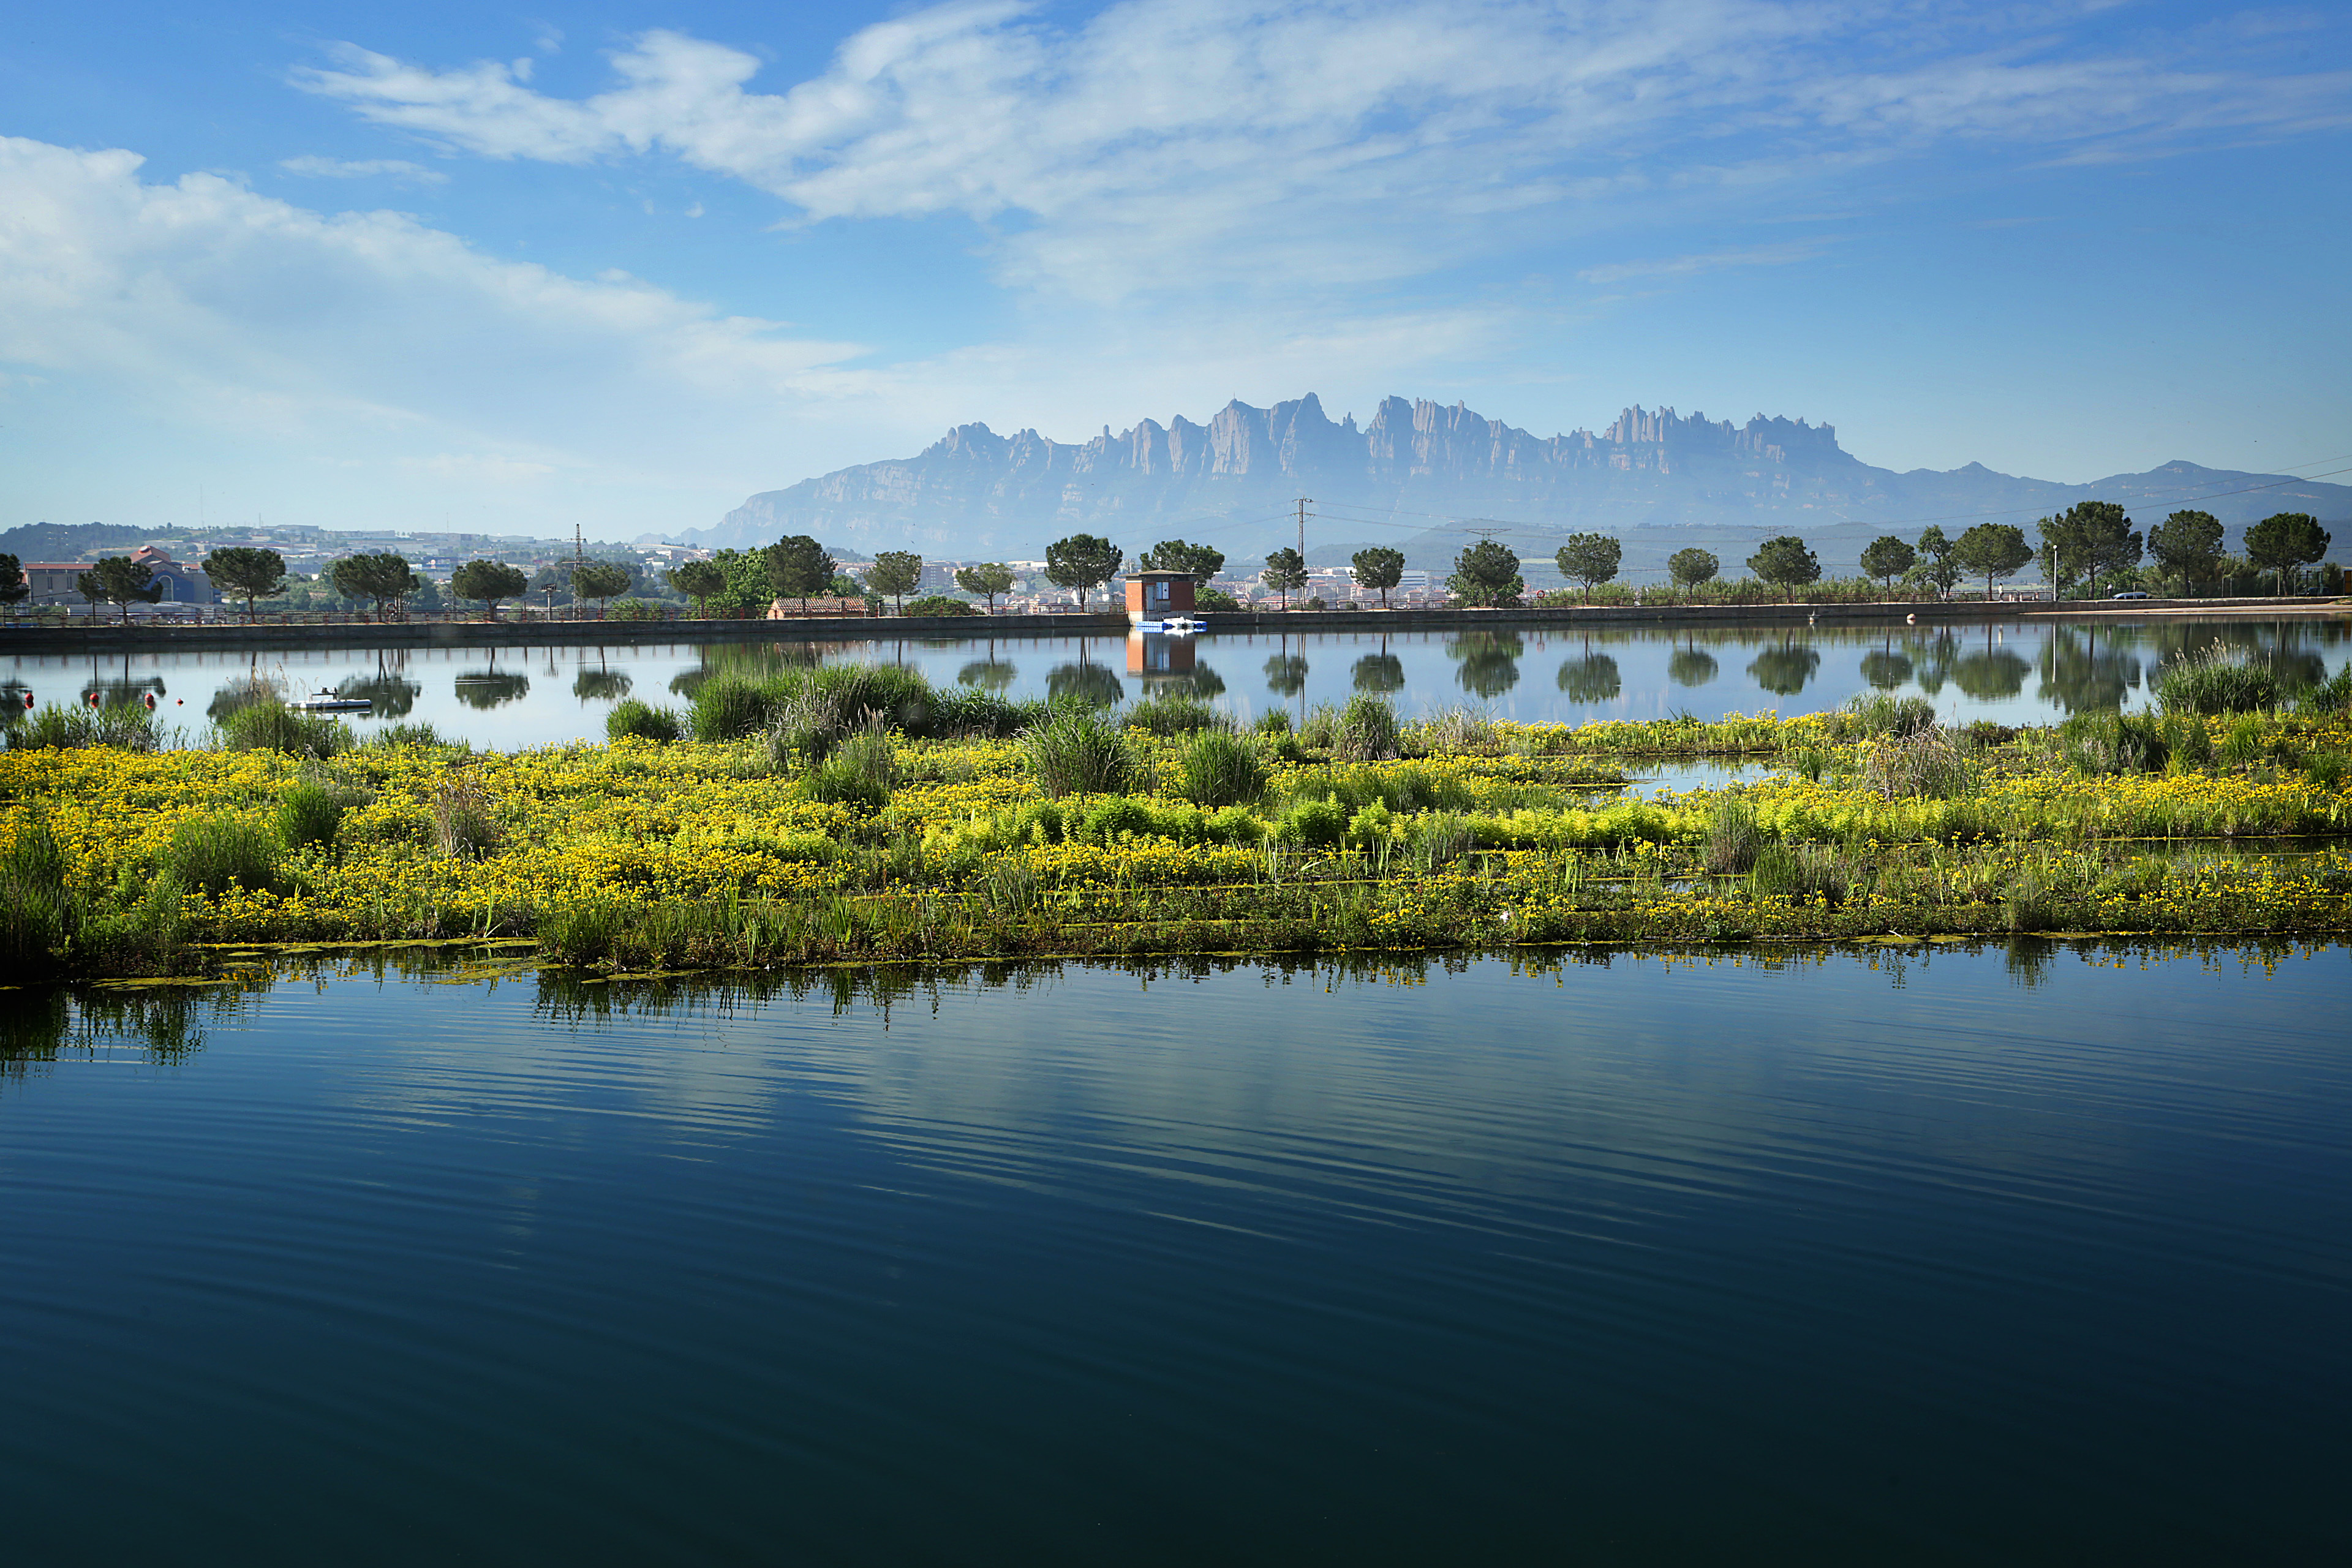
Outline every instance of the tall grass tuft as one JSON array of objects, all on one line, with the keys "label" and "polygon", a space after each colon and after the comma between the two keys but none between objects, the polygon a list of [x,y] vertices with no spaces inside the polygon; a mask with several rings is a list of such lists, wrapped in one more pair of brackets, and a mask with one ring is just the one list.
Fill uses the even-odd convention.
[{"label": "tall grass tuft", "polygon": [[2210,715],[2252,711],[2275,707],[2281,696],[2278,679],[2270,668],[2252,655],[2234,649],[2217,640],[2210,648],[2180,657],[2166,665],[2154,684],[2158,701],[2167,713]]},{"label": "tall grass tuft", "polygon": [[1254,740],[1225,730],[1205,730],[1192,736],[1179,755],[1177,794],[1198,805],[1213,809],[1255,800],[1265,789],[1267,772],[1261,749]]},{"label": "tall grass tuft", "polygon": [[1185,734],[1230,724],[1230,721],[1204,700],[1174,693],[1163,693],[1133,704],[1125,714],[1126,725],[1160,736]]},{"label": "tall grass tuft", "polygon": [[607,738],[616,740],[625,736],[667,743],[678,741],[685,730],[679,714],[670,709],[654,707],[638,699],[629,698],[619,702],[606,716]]},{"label": "tall grass tuft", "polygon": [[1874,692],[1854,696],[1846,705],[1846,712],[1855,731],[1863,737],[1888,736],[1907,737],[1936,727],[1936,715],[1933,704],[1919,697],[1897,699],[1890,693]]},{"label": "tall grass tuft", "polygon": [[1719,874],[1746,874],[1754,868],[1765,841],[1754,807],[1746,799],[1726,799],[1717,808],[1709,825],[1703,859],[1708,871]]},{"label": "tall grass tuft", "polygon": [[284,891],[287,885],[279,870],[284,847],[276,832],[257,821],[241,816],[219,816],[184,821],[175,829],[163,856],[165,870],[184,886],[218,898],[233,884],[255,891]]},{"label": "tall grass tuft", "polygon": [[877,811],[887,805],[898,776],[890,734],[877,724],[870,724],[837,746],[811,770],[809,780],[810,797],[820,801],[862,805]]},{"label": "tall grass tuft", "polygon": [[430,803],[436,843],[442,856],[460,859],[478,858],[494,852],[503,840],[503,827],[478,778],[468,768],[456,768],[447,773],[436,787]]},{"label": "tall grass tuft", "polygon": [[2168,723],[2155,715],[2110,711],[2095,711],[2074,715],[2058,728],[2058,742],[2062,756],[2079,772],[2091,775],[2162,771],[2172,751]]},{"label": "tall grass tuft", "polygon": [[101,708],[46,706],[22,721],[6,727],[6,745],[12,749],[109,748],[139,753],[158,751],[161,740],[153,714],[138,703],[113,703]]},{"label": "tall grass tuft", "polygon": [[429,722],[417,721],[391,724],[377,731],[364,744],[383,749],[452,747],[470,752],[470,742],[441,737]]},{"label": "tall grass tuft", "polygon": [[350,802],[339,792],[310,780],[297,781],[281,798],[273,818],[273,825],[285,847],[294,851],[313,846],[332,848]]},{"label": "tall grass tuft", "polygon": [[1416,754],[1453,753],[1477,754],[1492,752],[1499,747],[1498,734],[1492,716],[1482,710],[1457,706],[1439,712],[1406,730],[1403,749]]},{"label": "tall grass tuft", "polygon": [[1121,727],[1090,710],[1064,709],[1025,732],[1023,742],[1024,756],[1040,790],[1049,797],[1088,793],[1125,794],[1135,787],[1139,770]]},{"label": "tall grass tuft", "polygon": [[1400,729],[1393,707],[1382,698],[1367,694],[1354,697],[1339,716],[1331,748],[1335,760],[1344,762],[1369,762],[1392,760],[1399,754]]},{"label": "tall grass tuft", "polygon": [[691,722],[693,739],[704,742],[724,742],[744,739],[771,726],[772,700],[766,684],[734,675],[723,675],[704,683],[693,698]]},{"label": "tall grass tuft", "polygon": [[58,967],[80,924],[81,905],[67,887],[68,868],[63,848],[46,822],[34,818],[20,822],[13,844],[0,858],[0,971],[15,981],[38,977]]},{"label": "tall grass tuft", "polygon": [[351,748],[354,736],[348,726],[330,716],[298,712],[277,701],[260,701],[239,708],[218,720],[218,731],[224,750],[269,750],[298,757],[325,760]]},{"label": "tall grass tuft", "polygon": [[1911,731],[1890,731],[1868,751],[1864,775],[1867,785],[1892,799],[1911,798],[1954,799],[1969,792],[1972,773],[1968,759],[1945,731],[1932,722],[1932,712],[1927,726]]}]

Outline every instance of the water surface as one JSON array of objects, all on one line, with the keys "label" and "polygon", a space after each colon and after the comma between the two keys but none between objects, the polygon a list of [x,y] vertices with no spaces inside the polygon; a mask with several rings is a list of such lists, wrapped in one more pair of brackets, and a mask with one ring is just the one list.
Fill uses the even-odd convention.
[{"label": "water surface", "polygon": [[825,1563],[2323,1561],[2342,1554],[2352,1240],[2352,954],[2341,948],[2204,953],[2042,947],[1610,958],[1537,968],[1493,958],[1362,971],[1268,966],[833,973],[761,996],[332,970],[259,994],[14,1005],[0,1091],[0,1331],[11,1351],[0,1479],[12,1562],[769,1561]]},{"label": "water surface", "polygon": [[1365,691],[1391,696],[1409,716],[1465,703],[1524,721],[1826,710],[1874,689],[1927,699],[1948,721],[2043,722],[2091,709],[2145,706],[2159,663],[2219,640],[2261,651],[2290,683],[2323,679],[2352,655],[2352,622],[2147,620],[2108,624],[2016,622],[1966,627],[1632,628],[1569,636],[1555,626],[1393,634],[1349,628],[1349,616],[1300,617],[1323,630],[1297,634],[1214,634],[1201,637],[874,638],[818,644],[325,650],[308,655],[20,656],[0,664],[0,682],[67,702],[89,690],[156,694],[165,717],[194,735],[256,679],[299,692],[323,688],[370,697],[377,706],[362,731],[390,722],[430,722],[442,733],[503,749],[604,736],[605,714],[625,697],[681,707],[714,671],[760,672],[806,660],[892,662],[921,669],[935,685],[971,683],[1016,698],[1078,695],[1107,703],[1171,689],[1202,696],[1247,720],[1276,707],[1297,713]]}]

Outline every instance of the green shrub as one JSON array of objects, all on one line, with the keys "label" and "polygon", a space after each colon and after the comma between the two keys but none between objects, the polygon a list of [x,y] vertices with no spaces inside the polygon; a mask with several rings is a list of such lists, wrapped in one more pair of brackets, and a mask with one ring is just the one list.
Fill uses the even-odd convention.
[{"label": "green shrub", "polygon": [[877,810],[887,804],[898,777],[890,734],[877,726],[869,726],[842,742],[811,770],[809,786],[811,797],[819,801],[861,805]]},{"label": "green shrub", "polygon": [[378,731],[365,743],[370,746],[388,749],[454,747],[470,751],[470,742],[441,737],[429,722],[404,722],[389,725]]},{"label": "green shrub", "polygon": [[12,749],[107,748],[150,753],[159,749],[160,740],[153,714],[139,703],[112,703],[101,708],[46,706],[29,717],[6,728],[6,745]]},{"label": "green shrub", "polygon": [[1312,847],[1326,847],[1339,845],[1347,829],[1350,815],[1335,795],[1321,800],[1297,802],[1276,825],[1275,835],[1280,841]]},{"label": "green shrub", "polygon": [[351,748],[354,736],[347,725],[327,715],[299,712],[278,701],[255,702],[227,714],[217,722],[222,747],[228,750],[270,750],[299,757],[325,760]]},{"label": "green shrub", "polygon": [[349,803],[340,793],[308,780],[296,782],[281,798],[273,820],[278,837],[287,848],[297,850],[313,845],[332,847]]},{"label": "green shrub", "polygon": [[2347,772],[2347,754],[2341,748],[2326,748],[2314,751],[2305,761],[2305,774],[2306,782],[2316,788],[2332,792],[2340,786]]},{"label": "green shrub", "polygon": [[805,678],[815,689],[835,701],[852,729],[874,722],[897,729],[912,737],[929,733],[934,698],[928,682],[919,672],[891,665],[848,664],[822,667]]},{"label": "green shrub", "polygon": [[906,602],[903,614],[909,616],[958,617],[982,616],[982,608],[965,600],[944,595],[933,594]]},{"label": "green shrub", "polygon": [[1369,762],[1392,759],[1398,755],[1400,730],[1393,707],[1382,698],[1360,694],[1350,700],[1339,716],[1330,749],[1336,760],[1349,762]]},{"label": "green shrub", "polygon": [[694,740],[703,742],[722,742],[741,740],[769,728],[774,700],[766,685],[732,675],[723,675],[705,682],[693,698],[691,726]]},{"label": "green shrub", "polygon": [[2352,664],[2348,664],[2326,680],[2307,689],[2298,700],[2298,710],[2321,715],[2340,714],[2352,708]]},{"label": "green shrub", "polygon": [[2074,715],[2060,726],[2058,733],[2064,756],[2080,772],[2090,774],[2161,771],[2171,753],[2167,724],[2154,715],[2096,711]]},{"label": "green shrub", "polygon": [[1199,731],[1187,742],[1179,757],[1176,794],[1196,805],[1212,809],[1255,800],[1264,791],[1268,774],[1260,748],[1253,740],[1225,730],[1214,729]]},{"label": "green shrub", "polygon": [[665,743],[677,741],[684,731],[679,714],[669,709],[654,707],[638,699],[629,698],[618,703],[606,716],[607,737],[614,740],[627,736]]},{"label": "green shrub", "polygon": [[164,868],[186,888],[217,898],[234,884],[253,891],[284,891],[286,886],[279,870],[283,847],[277,834],[259,822],[245,817],[225,816],[185,820],[175,829],[164,854]]},{"label": "green shrub", "polygon": [[1882,691],[1854,696],[1845,707],[1856,731],[1864,738],[1883,735],[1909,736],[1937,726],[1934,705],[1919,697],[1899,699]]},{"label": "green shrub", "polygon": [[1331,751],[1336,740],[1339,725],[1339,712],[1331,704],[1322,703],[1311,710],[1297,731],[1298,742],[1304,748],[1325,752]]},{"label": "green shrub", "polygon": [[944,691],[934,691],[930,698],[930,731],[936,737],[1008,737],[1047,716],[1047,705],[1039,700],[1018,703],[991,692],[960,686]]},{"label": "green shrub", "polygon": [[1834,906],[1842,904],[1849,895],[1852,877],[1844,864],[1833,852],[1814,846],[1794,847],[1774,839],[1760,845],[1748,878],[1751,895],[1760,898],[1785,897],[1794,901],[1805,901],[1820,896]]},{"label": "green shrub", "polygon": [[2166,665],[2154,685],[2160,706],[2168,713],[2211,715],[2251,711],[2276,707],[2280,695],[2278,680],[2265,663],[2217,641],[2210,648],[2185,656]]},{"label": "green shrub", "polygon": [[1127,710],[1125,724],[1160,736],[1191,733],[1231,722],[1204,700],[1168,692],[1139,701]]},{"label": "green shrub", "polygon": [[1138,769],[1122,730],[1109,719],[1088,710],[1065,709],[1025,732],[1023,752],[1038,786],[1049,798],[1085,793],[1124,794],[1135,787]]},{"label": "green shrub", "polygon": [[1256,732],[1267,735],[1289,735],[1293,728],[1291,717],[1286,710],[1276,709],[1259,716],[1253,726]]}]

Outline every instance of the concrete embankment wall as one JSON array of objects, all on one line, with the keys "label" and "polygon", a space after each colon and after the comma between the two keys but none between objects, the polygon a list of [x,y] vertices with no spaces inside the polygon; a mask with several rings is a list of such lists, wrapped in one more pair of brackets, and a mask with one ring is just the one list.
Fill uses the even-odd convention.
[{"label": "concrete embankment wall", "polygon": [[[254,649],[582,646],[779,641],[868,641],[923,637],[1124,636],[1129,624],[1123,613],[1079,615],[1006,615],[969,617],[826,617],[740,620],[450,622],[289,626],[243,625],[17,627],[0,630],[0,649],[28,653],[230,651]],[[1724,627],[1916,624],[1944,625],[2019,620],[2111,620],[2146,617],[2276,618],[2282,616],[2352,617],[2352,601],[2300,598],[2041,602],[2037,601],[1750,605],[1604,606],[1510,610],[1405,608],[1357,612],[1207,613],[1208,631],[1331,635],[1507,626],[1614,628],[1656,626]]]}]

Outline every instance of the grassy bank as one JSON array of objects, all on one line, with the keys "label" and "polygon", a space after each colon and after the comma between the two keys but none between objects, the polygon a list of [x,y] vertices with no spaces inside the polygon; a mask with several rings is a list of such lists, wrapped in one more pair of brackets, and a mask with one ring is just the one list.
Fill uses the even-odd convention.
[{"label": "grassy bank", "polygon": [[[0,946],[15,976],[215,973],[260,945],[523,937],[569,965],[637,972],[825,962],[1423,949],[1554,942],[1680,942],[2075,932],[2232,935],[2352,932],[2352,722],[2326,710],[2084,718],[2056,730],[1942,731],[1923,705],[1878,700],[1839,714],[1562,726],[1502,724],[1463,712],[1405,727],[1370,699],[1288,731],[1236,732],[1206,706],[1168,699],[1108,715],[926,692],[898,673],[706,692],[669,732],[709,737],[478,754],[420,732],[362,747],[334,725],[249,718],[194,750],[145,749],[119,725],[50,729],[0,753],[6,841],[0,858]],[[1624,784],[1656,761],[1709,758],[1768,764],[1760,782],[1673,795]]]}]

